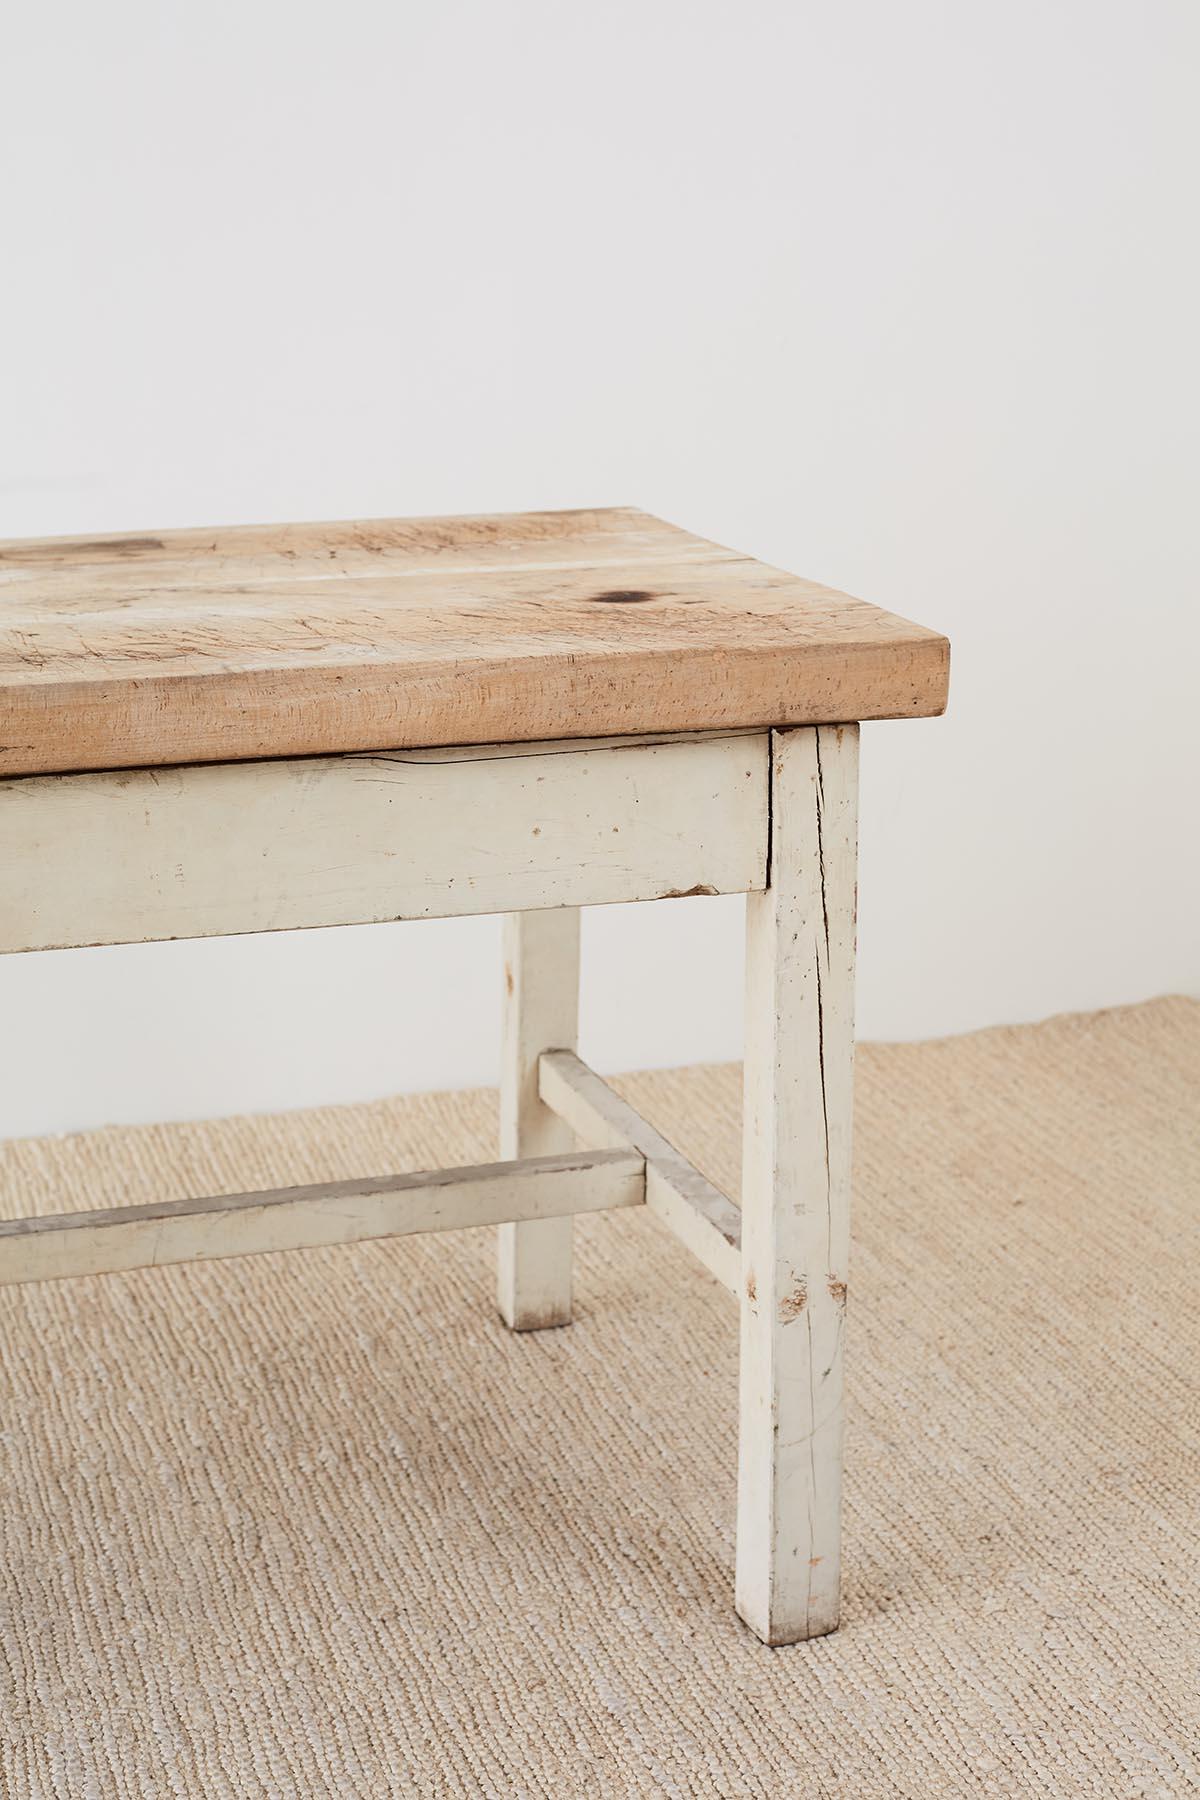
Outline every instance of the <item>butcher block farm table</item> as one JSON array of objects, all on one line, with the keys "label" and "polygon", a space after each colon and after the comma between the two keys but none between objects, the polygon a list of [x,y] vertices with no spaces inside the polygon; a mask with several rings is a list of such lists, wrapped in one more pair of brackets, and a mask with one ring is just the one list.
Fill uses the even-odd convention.
[{"label": "butcher block farm table", "polygon": [[[108,1210],[69,1211],[0,1224],[0,1281],[22,1282],[492,1223],[499,1225],[498,1298],[504,1321],[518,1331],[570,1322],[573,1215],[644,1203],[739,1301],[741,1323],[736,1606],[751,1629],[773,1645],[827,1633],[837,1624],[851,1130],[858,722],[939,714],[947,701],[948,645],[938,634],[690,535],[632,508],[504,516],[228,529],[0,544],[0,951],[11,952],[498,912],[506,915],[500,1162],[479,1166]],[[744,1177],[740,1211],[576,1056],[580,907],[727,892],[747,895]]]}]

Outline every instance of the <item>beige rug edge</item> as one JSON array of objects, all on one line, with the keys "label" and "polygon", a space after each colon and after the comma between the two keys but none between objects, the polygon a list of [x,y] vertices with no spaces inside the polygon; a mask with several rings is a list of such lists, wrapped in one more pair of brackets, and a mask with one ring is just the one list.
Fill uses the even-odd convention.
[{"label": "beige rug edge", "polygon": [[[1197,1569],[1200,1001],[1173,998],[918,1044],[865,1047],[860,1055],[844,1627],[836,1637],[784,1652],[764,1652],[730,1613],[737,1322],[730,1301],[645,1216],[586,1220],[579,1229],[579,1317],[570,1330],[514,1340],[493,1317],[489,1233],[264,1258],[0,1292],[0,1791],[7,1795],[740,1795],[1185,1794],[1198,1786]],[[5,1209],[33,1211],[360,1173],[401,1160],[424,1167],[491,1155],[493,1099],[476,1091],[171,1126],[127,1127],[0,1145]],[[621,1084],[720,1181],[737,1183],[738,1069],[711,1067],[622,1078]]]}]

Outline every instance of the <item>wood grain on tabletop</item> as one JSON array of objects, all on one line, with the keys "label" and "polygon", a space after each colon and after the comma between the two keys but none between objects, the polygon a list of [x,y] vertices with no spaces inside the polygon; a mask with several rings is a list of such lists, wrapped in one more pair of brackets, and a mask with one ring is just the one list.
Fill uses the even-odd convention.
[{"label": "wood grain on tabletop", "polygon": [[439,519],[279,525],[0,544],[0,776],[427,746],[932,715],[944,710],[949,646],[939,635],[862,602],[717,546],[632,508]]}]

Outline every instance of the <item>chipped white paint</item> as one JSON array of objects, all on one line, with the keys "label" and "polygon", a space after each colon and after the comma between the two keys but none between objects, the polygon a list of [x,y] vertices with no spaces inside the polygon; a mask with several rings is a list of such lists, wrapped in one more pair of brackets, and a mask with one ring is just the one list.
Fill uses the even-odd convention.
[{"label": "chipped white paint", "polygon": [[849,1229],[858,726],[807,728],[773,734],[770,886],[748,898],[737,1577],[737,1607],[744,1620],[769,1644],[796,1641],[832,1631],[838,1622],[840,1506],[843,1423],[842,1371]]},{"label": "chipped white paint", "polygon": [[[741,1303],[737,1608],[767,1643],[790,1642],[834,1629],[838,1617],[843,1345],[849,1205],[858,726],[848,725],[651,739],[580,741],[45,776],[0,780],[0,951],[123,942],[498,911],[507,913],[500,1163],[482,1167],[0,1223],[0,1284],[498,1222],[498,1300],[505,1321],[520,1330],[569,1321],[573,1214],[645,1202]],[[743,1211],[739,1210],[575,1055],[580,906],[696,892],[747,892],[746,1054]]]},{"label": "chipped white paint", "polygon": [[766,881],[767,735],[737,733],[662,740],[545,744],[29,777],[0,781],[0,952],[654,899],[680,892],[741,892]]},{"label": "chipped white paint", "polygon": [[644,1198],[644,1162],[636,1153],[579,1153],[262,1192],[0,1221],[0,1285],[128,1270],[148,1266],[340,1244],[411,1233],[447,1230],[511,1220],[556,1222],[561,1215],[641,1204]]},{"label": "chipped white paint", "polygon": [[[573,1149],[571,1130],[543,1103],[538,1091],[538,1064],[541,1051],[553,1046],[574,1047],[577,1036],[580,942],[580,922],[578,909],[508,914],[503,925],[504,979],[500,1097],[500,1151],[506,1157],[546,1155]],[[502,1316],[510,1328],[524,1330],[568,1324],[571,1318],[573,1225],[569,1215],[501,1226],[498,1243],[497,1298]]]},{"label": "chipped white paint", "polygon": [[597,1148],[633,1148],[646,1159],[646,1204],[719,1281],[735,1293],[739,1289],[741,1220],[737,1207],[588,1066],[568,1050],[555,1050],[541,1056],[540,1089],[543,1100],[564,1120],[582,1143]]}]

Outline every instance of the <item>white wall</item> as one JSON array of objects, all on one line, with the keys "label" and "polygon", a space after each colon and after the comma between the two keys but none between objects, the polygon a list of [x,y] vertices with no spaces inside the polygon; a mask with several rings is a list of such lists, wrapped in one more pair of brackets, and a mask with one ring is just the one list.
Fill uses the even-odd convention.
[{"label": "white wall", "polygon": [[[706,4],[706,0],[447,0],[434,4],[67,0],[17,9],[5,24],[0,534],[17,535],[243,521],[635,502],[704,534],[858,593],[948,631],[955,644],[952,712],[945,721],[872,727],[865,735],[860,1011],[867,1036],[920,1036],[1200,987],[1195,506],[1199,404],[1195,195],[1200,17],[1193,0]],[[489,1079],[494,1071],[496,936],[490,920],[3,959],[0,1133],[271,1106]],[[594,915],[588,922],[585,1049],[604,1067],[738,1054],[739,902],[701,901]]]}]

